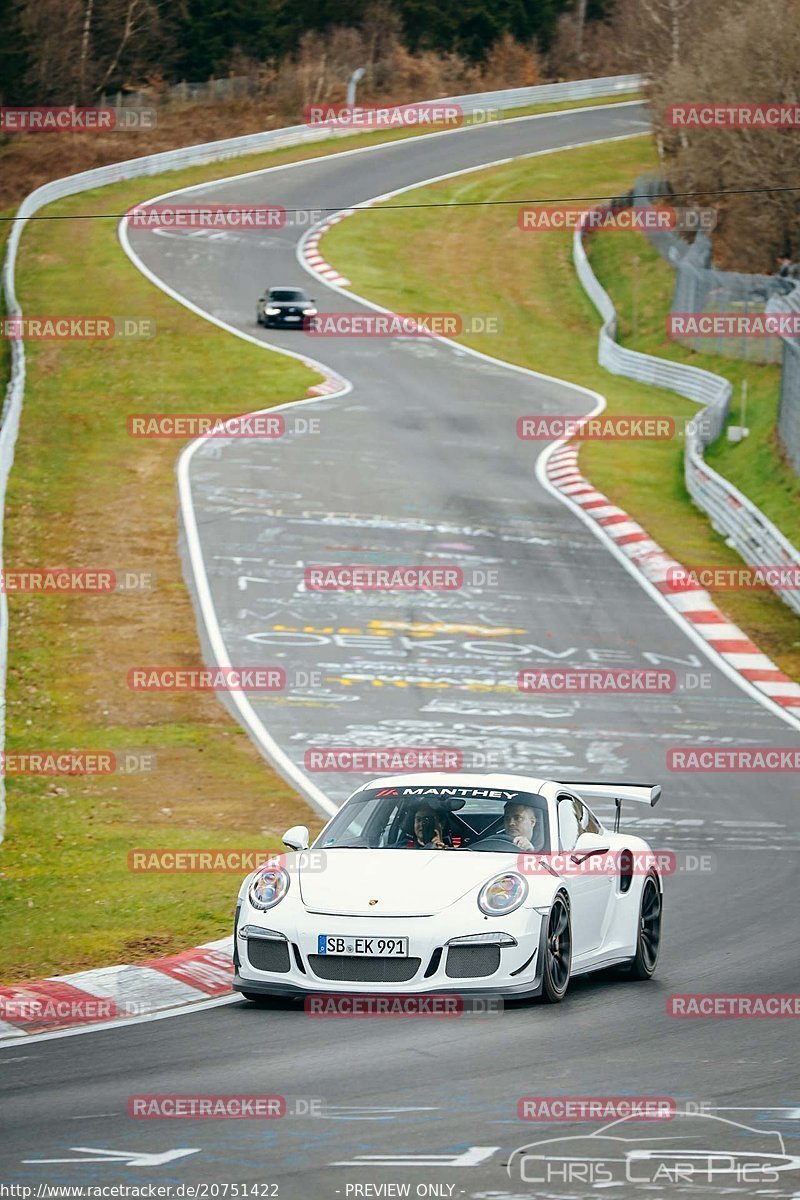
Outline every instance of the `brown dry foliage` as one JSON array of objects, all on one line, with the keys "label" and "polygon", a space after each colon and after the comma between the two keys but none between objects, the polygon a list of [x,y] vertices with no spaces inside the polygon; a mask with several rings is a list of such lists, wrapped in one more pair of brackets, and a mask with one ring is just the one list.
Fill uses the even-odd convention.
[{"label": "brown dry foliage", "polygon": [[138,94],[141,103],[158,109],[157,128],[140,132],[69,132],[10,135],[0,141],[0,210],[19,202],[26,193],[46,181],[83,170],[176,147],[276,128],[301,121],[305,104],[344,101],[344,85],[355,65],[367,64],[367,72],[357,91],[359,103],[399,103],[501,88],[534,85],[542,80],[541,62],[535,49],[506,36],[493,47],[481,68],[454,54],[412,53],[401,43],[399,19],[376,8],[374,18],[359,29],[338,28],[325,35],[306,33],[295,55],[278,64],[259,64],[240,55],[233,65],[235,74],[247,74],[255,81],[255,94],[247,100],[189,104],[169,103],[163,79],[153,76]]},{"label": "brown dry foliage", "polygon": [[[575,11],[563,16],[546,65],[552,75],[563,79],[639,71],[650,78],[649,92],[658,149],[670,184],[676,192],[697,192],[696,203],[716,208],[720,218],[714,239],[716,265],[742,271],[771,273],[781,252],[800,260],[800,192],[761,191],[770,184],[791,186],[798,183],[796,167],[798,132],[794,130],[675,129],[666,123],[665,111],[677,103],[800,102],[800,0],[668,0],[619,0],[608,22],[587,25],[580,43]],[[738,195],[718,196],[720,190],[753,189]]]},{"label": "brown dry foliage", "polygon": [[607,20],[587,22],[581,38],[579,31],[577,9],[560,16],[555,37],[547,58],[547,70],[555,77],[566,79],[595,77],[625,73],[641,73],[654,78],[673,61],[678,62],[703,30],[715,28],[718,12],[729,0],[618,0]]},{"label": "brown dry foliage", "polygon": [[[739,1],[720,10],[717,22],[692,39],[677,65],[670,64],[655,76],[651,91],[654,124],[665,156],[669,182],[676,192],[698,192],[698,202],[716,207],[721,217],[715,235],[715,263],[740,271],[773,272],[777,255],[784,253],[800,258],[800,191],[779,192],[768,188],[797,185],[798,130],[732,129],[675,129],[668,124],[664,114],[669,105],[685,103],[800,102],[800,0],[761,0],[757,7]],[[721,197],[713,192],[753,189]]]}]

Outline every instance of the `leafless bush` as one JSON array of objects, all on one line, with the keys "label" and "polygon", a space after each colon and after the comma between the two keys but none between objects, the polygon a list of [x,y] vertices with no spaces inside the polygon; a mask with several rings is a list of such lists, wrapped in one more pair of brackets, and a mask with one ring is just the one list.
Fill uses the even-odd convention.
[{"label": "leafless bush", "polygon": [[358,93],[360,103],[399,102],[484,90],[533,85],[542,80],[541,58],[533,47],[523,45],[506,35],[491,47],[481,67],[454,54],[431,51],[411,52],[402,41],[401,25],[396,13],[379,4],[370,10],[362,28],[335,28],[326,34],[308,33],[302,38],[297,52],[274,66],[265,89],[270,108],[285,116],[297,116],[308,103],[344,102],[347,79],[356,67],[366,68]]}]

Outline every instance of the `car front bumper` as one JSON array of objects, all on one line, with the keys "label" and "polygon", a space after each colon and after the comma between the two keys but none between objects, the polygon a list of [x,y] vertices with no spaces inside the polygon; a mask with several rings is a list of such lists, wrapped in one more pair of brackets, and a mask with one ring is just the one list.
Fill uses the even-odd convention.
[{"label": "car front bumper", "polygon": [[[395,918],[347,917],[309,913],[302,909],[275,915],[253,909],[245,900],[237,914],[234,990],[257,994],[303,998],[310,994],[430,995],[474,995],[525,998],[540,995],[544,921],[536,911],[525,907],[508,916],[484,919],[478,912],[465,927],[464,914],[456,906],[451,914],[432,917]],[[408,937],[408,958],[380,959],[318,955],[318,936]],[[503,933],[513,945],[457,942],[454,947],[453,940],[488,933]]]},{"label": "car front bumper", "polygon": [[268,326],[279,327],[296,328],[303,329],[308,318],[301,314],[290,314],[286,313],[272,314],[268,315],[261,309],[259,313],[261,322]]}]

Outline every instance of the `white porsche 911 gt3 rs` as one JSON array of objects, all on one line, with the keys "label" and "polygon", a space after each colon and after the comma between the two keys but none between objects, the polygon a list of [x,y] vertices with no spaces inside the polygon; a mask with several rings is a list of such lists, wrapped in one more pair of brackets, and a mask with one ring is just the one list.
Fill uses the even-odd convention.
[{"label": "white porsche 911 gt3 rs", "polygon": [[[362,785],[333,817],[310,848],[306,827],[289,829],[283,842],[294,852],[264,864],[244,880],[238,897],[234,935],[235,989],[252,1001],[269,994],[300,997],[315,993],[475,993],[561,1001],[572,976],[619,964],[635,979],[651,978],[658,958],[663,908],[662,860],[645,841],[619,832],[622,801],[656,804],[661,788],[642,784],[566,782],[507,774],[426,773],[381,778]],[[614,829],[605,828],[586,802],[591,799],[616,802]]]}]

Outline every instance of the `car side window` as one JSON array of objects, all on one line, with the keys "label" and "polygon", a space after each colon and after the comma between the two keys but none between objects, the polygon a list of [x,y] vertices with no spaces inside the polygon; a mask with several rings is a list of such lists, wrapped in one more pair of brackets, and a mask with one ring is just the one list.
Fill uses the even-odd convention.
[{"label": "car side window", "polygon": [[581,811],[579,821],[580,831],[596,834],[602,833],[602,826],[598,820],[587,806],[583,802],[579,802],[579,806]]},{"label": "car side window", "polygon": [[560,795],[558,801],[558,820],[560,848],[565,852],[574,849],[581,830],[580,823],[580,804],[575,798],[568,795]]}]

